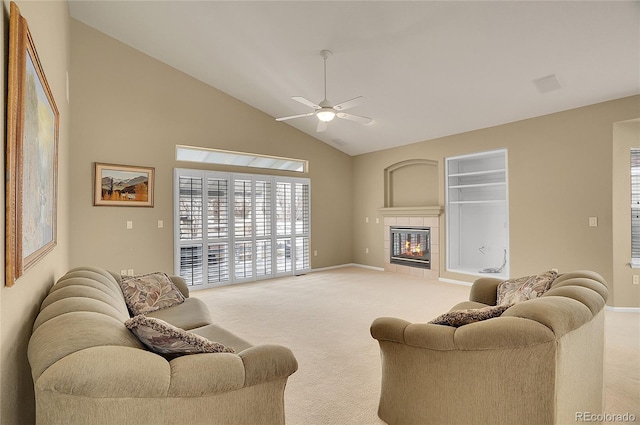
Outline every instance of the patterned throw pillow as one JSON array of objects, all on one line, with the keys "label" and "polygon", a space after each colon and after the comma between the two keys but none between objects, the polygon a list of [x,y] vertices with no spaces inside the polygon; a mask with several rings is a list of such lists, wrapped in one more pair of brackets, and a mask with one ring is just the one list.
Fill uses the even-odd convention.
[{"label": "patterned throw pillow", "polygon": [[182,303],[185,301],[185,297],[165,273],[157,272],[139,276],[123,277],[120,283],[127,305],[133,316],[147,313]]},{"label": "patterned throw pillow", "polygon": [[500,316],[500,315],[512,305],[499,305],[497,306],[490,306],[477,309],[454,310],[441,315],[429,322],[429,323],[457,327],[476,322]]},{"label": "patterned throw pillow", "polygon": [[542,274],[529,276],[513,279],[506,280],[500,283],[497,288],[497,305],[511,304],[536,298],[540,296],[550,288],[550,286],[557,276],[557,272],[553,271],[548,271]]},{"label": "patterned throw pillow", "polygon": [[133,332],[143,344],[149,348],[153,352],[171,357],[188,354],[205,353],[235,353],[234,349],[209,340],[203,337],[176,327],[162,320],[141,315],[138,315],[125,322],[125,326]]}]

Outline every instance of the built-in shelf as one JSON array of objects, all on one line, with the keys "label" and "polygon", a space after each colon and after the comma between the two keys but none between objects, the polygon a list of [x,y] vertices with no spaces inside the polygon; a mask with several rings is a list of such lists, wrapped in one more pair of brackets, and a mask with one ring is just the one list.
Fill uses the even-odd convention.
[{"label": "built-in shelf", "polygon": [[449,189],[458,189],[477,188],[486,187],[499,186],[503,186],[507,184],[504,182],[495,182],[493,183],[485,183],[469,184],[455,185],[451,185],[450,184]]},{"label": "built-in shelf", "polygon": [[506,149],[482,153],[446,158],[445,163],[446,186],[447,260],[447,271],[483,276],[508,276],[508,231],[507,172]]},{"label": "built-in shelf", "polygon": [[506,203],[506,200],[480,200],[472,201],[474,200],[470,200],[468,201],[451,201],[450,200],[449,205],[454,205],[475,204],[493,204]]},{"label": "built-in shelf", "polygon": [[507,169],[495,169],[491,170],[487,170],[471,172],[455,173],[450,174],[447,176],[452,177],[457,177],[476,176],[480,176],[490,174],[494,174],[505,173]]}]

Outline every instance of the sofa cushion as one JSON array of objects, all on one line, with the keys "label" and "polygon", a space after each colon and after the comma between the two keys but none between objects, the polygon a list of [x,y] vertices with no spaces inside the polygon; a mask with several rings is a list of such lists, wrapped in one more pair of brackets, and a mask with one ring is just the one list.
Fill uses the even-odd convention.
[{"label": "sofa cushion", "polygon": [[549,289],[551,285],[557,276],[557,272],[553,271],[547,271],[545,273],[506,280],[500,283],[497,288],[497,305],[507,305],[536,298],[540,296]]},{"label": "sofa cushion", "polygon": [[201,336],[176,327],[162,320],[141,315],[138,315],[125,322],[125,326],[133,332],[145,346],[147,346],[150,350],[163,355],[175,356],[187,354],[204,353],[234,353],[234,350],[219,343],[211,341]]},{"label": "sofa cushion", "polygon": [[133,316],[147,313],[179,304],[184,302],[185,298],[181,292],[173,283],[165,273],[157,272],[138,276],[124,277],[120,283],[127,305]]},{"label": "sofa cushion", "polygon": [[457,327],[484,320],[500,316],[500,315],[512,305],[499,305],[497,306],[489,306],[476,309],[454,310],[441,315],[429,322],[429,323]]}]

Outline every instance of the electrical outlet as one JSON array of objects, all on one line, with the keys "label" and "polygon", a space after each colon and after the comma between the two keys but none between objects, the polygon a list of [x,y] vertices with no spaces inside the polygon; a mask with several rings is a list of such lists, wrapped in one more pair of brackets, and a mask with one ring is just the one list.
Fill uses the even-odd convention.
[{"label": "electrical outlet", "polygon": [[365,248],[365,253],[368,254],[369,254],[369,248]]},{"label": "electrical outlet", "polygon": [[133,227],[133,222],[131,221],[127,221],[126,224],[126,228],[128,229],[132,229]]},{"label": "electrical outlet", "polygon": [[127,272],[128,276],[134,276],[134,270],[132,269],[128,269]]},{"label": "electrical outlet", "polygon": [[318,255],[318,251],[316,250],[314,250],[314,256],[317,256]]},{"label": "electrical outlet", "polygon": [[163,228],[163,220],[158,220],[157,223],[157,227],[159,228]]},{"label": "electrical outlet", "polygon": [[559,270],[556,268],[552,268],[551,271],[558,273]]},{"label": "electrical outlet", "polygon": [[121,269],[120,271],[120,275],[122,276],[126,276],[127,274],[127,270],[125,269]]},{"label": "electrical outlet", "polygon": [[635,285],[640,285],[640,275],[633,275],[632,279],[632,283]]}]

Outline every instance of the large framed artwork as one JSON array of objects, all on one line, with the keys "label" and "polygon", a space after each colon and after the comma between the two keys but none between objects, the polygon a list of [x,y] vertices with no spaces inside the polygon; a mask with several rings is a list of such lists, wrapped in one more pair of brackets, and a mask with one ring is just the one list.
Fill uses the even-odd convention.
[{"label": "large framed artwork", "polygon": [[145,207],[153,207],[154,203],[154,168],[148,167],[95,163],[94,182],[94,206],[122,206]]},{"label": "large framed artwork", "polygon": [[18,278],[55,247],[57,239],[57,168],[59,113],[39,59],[25,18],[21,16],[19,9],[15,3],[11,1],[10,8],[8,73],[7,102],[6,181],[5,286],[12,286]]}]

